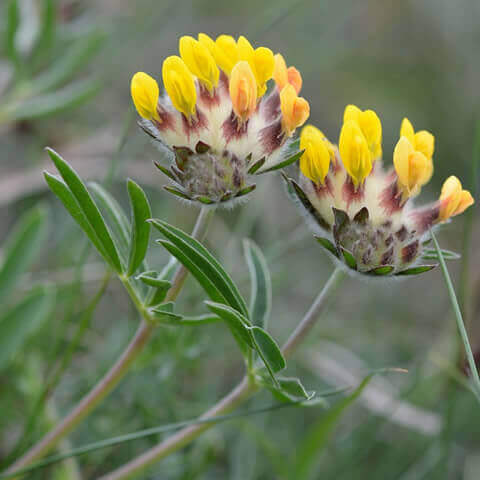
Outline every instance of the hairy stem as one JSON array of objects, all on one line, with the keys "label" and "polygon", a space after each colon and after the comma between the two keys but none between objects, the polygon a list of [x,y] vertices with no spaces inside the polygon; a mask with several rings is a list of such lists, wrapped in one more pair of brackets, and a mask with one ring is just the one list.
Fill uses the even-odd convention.
[{"label": "hairy stem", "polygon": [[[212,427],[215,423],[207,423],[203,424],[197,424],[186,427],[157,445],[118,469],[104,476],[99,480],[123,480],[134,477],[146,468],[187,445],[202,433]],[[297,327],[282,347],[283,354],[287,357],[293,353],[315,324],[317,319],[327,305],[327,301],[339,285],[345,274],[340,268],[336,268],[322,290],[313,303]],[[258,386],[245,377],[232,391],[199,418],[203,419],[210,418],[230,412],[253,395],[258,390]]]},{"label": "hairy stem", "polygon": [[[133,338],[116,362],[111,368],[89,393],[85,395],[73,410],[37,443],[32,447],[5,472],[10,473],[26,467],[46,454],[63,438],[71,432],[115,387],[125,375],[146,344],[155,329],[153,322],[150,322],[145,308],[126,278],[120,278],[139,312],[142,316],[142,320]],[[212,217],[213,209],[202,208],[197,219],[192,235],[196,238],[201,240],[205,235]],[[172,301],[176,299],[185,281],[188,271],[180,264],[173,278],[171,287],[167,294],[165,301]]]}]

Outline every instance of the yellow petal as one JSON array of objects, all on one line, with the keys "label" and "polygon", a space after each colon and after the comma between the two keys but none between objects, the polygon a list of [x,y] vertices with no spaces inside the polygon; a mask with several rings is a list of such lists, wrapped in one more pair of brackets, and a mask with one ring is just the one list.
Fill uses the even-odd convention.
[{"label": "yellow petal", "polygon": [[154,118],[158,121],[160,120],[157,110],[157,106],[159,95],[159,88],[157,82],[149,75],[143,72],[138,72],[131,78],[131,93],[133,101],[137,111],[141,117],[150,120]]},{"label": "yellow petal", "polygon": [[233,110],[242,122],[246,121],[255,111],[257,103],[257,85],[255,77],[248,62],[244,61],[241,61],[236,64],[232,70],[229,85],[229,91],[232,103]]},{"label": "yellow petal", "polygon": [[434,149],[434,136],[428,131],[423,130],[416,133],[414,137],[414,145],[415,149],[423,153],[426,157],[430,159],[433,157]]},{"label": "yellow petal", "polygon": [[339,147],[341,158],[347,172],[351,177],[355,187],[361,184],[369,174],[372,168],[372,155],[369,149],[368,144],[360,128],[354,120],[349,120],[344,123],[340,134]]},{"label": "yellow petal", "polygon": [[285,133],[289,136],[291,136],[295,130],[295,129],[304,124],[308,118],[310,111],[309,103],[303,98],[297,96],[295,89],[292,85],[287,84],[280,93],[280,97],[282,116],[282,122]]},{"label": "yellow petal", "polygon": [[408,119],[409,118],[404,118],[401,125],[400,132],[400,136],[406,137],[414,147],[415,144],[414,131],[414,129],[411,123]]},{"label": "yellow petal", "polygon": [[440,197],[440,206],[439,221],[444,221],[453,216],[463,213],[463,211],[474,203],[473,197],[471,195],[467,190],[463,190],[461,183],[456,176],[450,176],[443,184]]},{"label": "yellow petal", "polygon": [[229,76],[232,70],[235,65],[239,60],[239,53],[237,43],[233,37],[228,35],[221,35],[216,38],[215,45],[214,57],[219,67]]},{"label": "yellow petal", "polygon": [[288,83],[289,83],[295,88],[297,95],[301,90],[303,81],[300,73],[295,67],[291,66],[287,69]]},{"label": "yellow petal", "polygon": [[260,47],[254,50],[253,56],[254,72],[257,81],[258,93],[257,91],[258,97],[262,97],[267,88],[267,81],[271,79],[273,74],[274,68],[274,57],[273,52],[269,49],[265,47]]},{"label": "yellow petal", "polygon": [[204,85],[210,91],[218,85],[219,75],[219,70],[213,57],[206,45],[189,36],[181,36],[179,43],[179,49],[182,60],[184,61],[191,73],[193,73]]},{"label": "yellow petal", "polygon": [[351,120],[352,121],[358,122],[359,115],[361,114],[361,110],[357,107],[354,105],[349,104],[351,105],[347,105],[344,111],[344,114],[343,119],[344,123]]},{"label": "yellow petal", "polygon": [[426,182],[425,180],[428,175],[428,169],[429,159],[419,151],[414,151],[409,158],[409,170],[408,189],[410,193],[410,196],[416,195],[420,190],[421,188]]},{"label": "yellow petal", "polygon": [[244,36],[240,36],[237,42],[238,52],[238,56],[239,60],[244,60],[248,62],[252,66],[253,62],[253,58],[254,50],[252,46],[248,40]]},{"label": "yellow petal", "polygon": [[196,96],[196,91],[194,78],[182,59],[177,56],[171,56],[166,58],[163,63],[162,70],[163,81],[165,89],[171,100],[173,105],[176,109],[184,114],[187,118],[195,114]]},{"label": "yellow petal", "polygon": [[286,62],[281,54],[277,53],[274,57],[274,65],[273,78],[277,86],[280,92],[288,82],[288,78]]},{"label": "yellow petal", "polygon": [[331,159],[331,153],[328,147],[328,142],[321,131],[312,125],[307,125],[302,131],[300,138],[300,149],[305,150],[300,159],[300,169],[305,176],[316,183],[323,183],[328,172]]},{"label": "yellow petal", "polygon": [[366,139],[374,160],[380,157],[382,153],[381,142],[382,144],[382,128],[380,120],[376,113],[372,110],[366,110],[358,114],[358,123]]},{"label": "yellow petal", "polygon": [[395,147],[393,155],[393,162],[395,170],[397,174],[398,179],[401,186],[407,186],[409,183],[409,157],[414,151],[413,147],[410,141],[404,136],[402,136]]}]

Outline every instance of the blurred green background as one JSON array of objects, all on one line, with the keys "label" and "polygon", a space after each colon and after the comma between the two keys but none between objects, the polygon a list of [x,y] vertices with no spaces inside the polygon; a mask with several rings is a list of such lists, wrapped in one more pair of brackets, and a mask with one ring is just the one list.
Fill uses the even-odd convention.
[{"label": "blurred green background", "polygon": [[[146,188],[155,216],[190,231],[197,208],[185,206],[162,190],[165,180],[151,163],[161,156],[136,124],[129,89],[130,77],[142,70],[161,80],[161,61],[177,51],[178,38],[185,34],[245,34],[254,45],[266,45],[300,70],[305,84],[301,93],[311,104],[311,121],[337,142],[344,106],[349,103],[376,110],[383,122],[385,163],[389,163],[402,119],[406,115],[417,129],[427,129],[435,135],[435,175],[419,201],[435,199],[446,176],[456,174],[467,188],[473,188],[472,166],[476,124],[480,116],[480,2],[476,0],[433,0],[217,1],[101,0],[53,2],[55,24],[45,37],[47,44],[33,59],[31,50],[47,1],[23,1],[21,14],[24,56],[13,56],[7,41],[0,42],[0,239],[4,239],[19,216],[36,204],[49,207],[49,234],[32,272],[23,276],[15,294],[20,297],[40,281],[57,288],[56,306],[38,331],[0,374],[0,460],[5,460],[22,435],[29,414],[81,322],[88,323],[70,363],[49,395],[48,408],[41,408],[21,449],[40,437],[47,427],[68,411],[116,359],[137,327],[138,319],[119,283],[111,280],[89,319],[84,317],[106,274],[102,263],[58,201],[47,191],[41,170],[54,170],[42,148],[48,145],[60,152],[84,177],[105,183],[123,205],[127,204],[125,180],[128,175]],[[455,325],[440,269],[405,281],[367,283],[348,278],[302,350],[289,362],[288,373],[299,376],[309,390],[356,385],[371,369],[394,366],[409,369],[407,374],[390,374],[374,379],[366,394],[347,411],[326,446],[319,452],[311,478],[346,480],[480,479],[480,417],[474,396],[465,389]],[[160,329],[130,374],[61,448],[68,448],[144,428],[196,417],[241,379],[243,361],[226,329],[214,326],[197,329]],[[248,272],[242,254],[242,237],[253,238],[265,252],[273,278],[272,334],[280,341],[285,340],[331,273],[333,267],[309,233],[299,213],[286,196],[280,176],[263,176],[246,206],[216,213],[206,245],[222,260],[245,294],[249,293]],[[300,442],[326,412],[320,408],[291,408],[218,426],[144,475],[144,479],[288,479],[288,464],[294,460]],[[442,247],[462,252],[466,222],[473,221],[470,256],[448,264],[461,297],[474,351],[480,349],[479,309],[480,257],[476,249],[480,237],[475,208],[453,222],[438,235]],[[158,436],[91,453],[64,465],[31,474],[30,478],[94,479],[158,442]],[[180,300],[182,312],[202,313],[202,292],[190,278]],[[64,75],[51,83],[55,86],[33,95],[38,76],[55,70],[59,59],[64,61]],[[160,269],[168,257],[152,238],[149,263]],[[1,39],[8,39],[8,0],[0,4]],[[248,405],[252,408],[270,404],[270,395],[262,394]],[[79,52],[87,52],[77,63],[67,64]]]}]

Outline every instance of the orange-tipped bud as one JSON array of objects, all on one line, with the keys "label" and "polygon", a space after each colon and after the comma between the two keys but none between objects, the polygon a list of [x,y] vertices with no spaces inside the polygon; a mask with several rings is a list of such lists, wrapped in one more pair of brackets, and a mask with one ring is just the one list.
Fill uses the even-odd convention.
[{"label": "orange-tipped bud", "polygon": [[246,61],[240,61],[232,68],[229,85],[229,91],[234,112],[241,121],[244,122],[255,112],[257,103],[257,83],[253,72],[248,62]]},{"label": "orange-tipped bud", "polygon": [[295,67],[291,66],[287,69],[288,83],[290,84],[294,87],[298,95],[301,90],[303,82],[300,72],[295,68]]},{"label": "orange-tipped bud", "polygon": [[289,84],[284,87],[280,93],[281,108],[282,114],[283,127],[287,135],[291,136],[295,130],[297,128],[303,125],[308,118],[310,113],[309,103],[303,97],[298,97],[294,87]]},{"label": "orange-tipped bud", "polygon": [[287,68],[285,60],[281,54],[276,54],[274,58],[275,63],[274,64],[273,78],[280,92],[288,84],[293,86],[298,96],[302,86],[302,78],[299,72],[296,68],[292,66]]},{"label": "orange-tipped bud", "polygon": [[451,217],[462,213],[475,202],[469,191],[463,189],[460,181],[454,176],[450,176],[443,184],[439,201],[440,201],[440,208],[439,221],[441,222],[445,221]]}]

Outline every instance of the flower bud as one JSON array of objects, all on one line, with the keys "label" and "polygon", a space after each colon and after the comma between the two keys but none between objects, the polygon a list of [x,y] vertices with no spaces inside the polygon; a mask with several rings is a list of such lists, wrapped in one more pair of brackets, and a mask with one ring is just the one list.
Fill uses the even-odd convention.
[{"label": "flower bud", "polygon": [[210,92],[218,85],[219,77],[219,70],[214,59],[207,46],[189,36],[184,36],[180,38],[179,45],[180,56],[190,71],[192,73],[201,81]]},{"label": "flower bud", "polygon": [[295,89],[292,85],[289,84],[284,87],[280,93],[280,97],[282,116],[283,128],[288,136],[292,135],[296,128],[302,126],[309,117],[310,109],[308,102],[303,98],[297,96]]},{"label": "flower bud", "polygon": [[177,56],[170,56],[163,61],[162,71],[163,81],[165,89],[171,100],[174,107],[188,118],[196,113],[196,90],[193,76],[182,59]]},{"label": "flower bud", "polygon": [[454,176],[450,176],[443,184],[440,197],[440,208],[439,221],[443,222],[453,216],[460,214],[474,203],[472,196],[469,191],[463,189],[460,181]]},{"label": "flower bud", "polygon": [[300,159],[300,169],[303,174],[313,182],[323,184],[326,176],[328,173],[333,151],[328,141],[320,130],[311,125],[307,125],[302,130],[300,138],[300,150],[305,150]]},{"label": "flower bud", "polygon": [[239,119],[244,122],[255,112],[257,99],[257,84],[252,70],[246,61],[239,61],[232,70],[229,85],[229,91],[232,103],[233,110]]},{"label": "flower bud", "polygon": [[352,179],[354,186],[356,187],[361,184],[369,174],[372,168],[372,154],[370,150],[366,139],[358,124],[352,120],[347,120],[343,125],[340,133],[339,146],[340,155],[346,170]]},{"label": "flower bud", "polygon": [[140,116],[148,120],[154,119],[160,122],[160,120],[157,110],[157,106],[159,95],[159,88],[157,82],[149,75],[143,72],[138,72],[131,78],[131,95],[136,109]]},{"label": "flower bud", "polygon": [[369,148],[372,154],[372,161],[374,161],[382,155],[382,149],[381,145],[382,139],[382,128],[380,120],[377,115],[373,110],[368,110],[362,111],[357,107],[353,105],[349,105],[345,108],[344,115],[344,123],[350,120],[356,122],[363,134],[367,142]]},{"label": "flower bud", "polygon": [[403,193],[406,198],[414,196],[420,192],[421,187],[427,183],[431,175],[431,162],[423,153],[415,150],[409,140],[405,137],[401,137],[394,150],[393,159],[394,167],[397,174],[399,185]]}]

